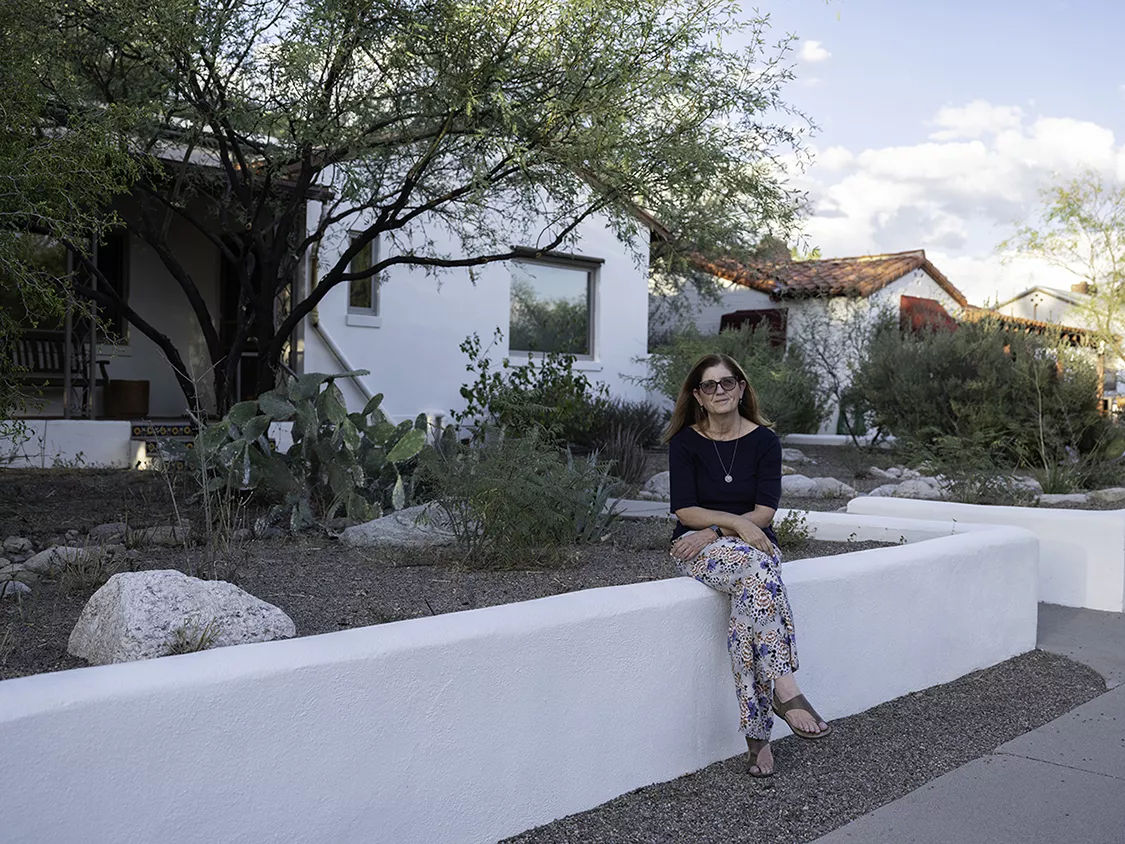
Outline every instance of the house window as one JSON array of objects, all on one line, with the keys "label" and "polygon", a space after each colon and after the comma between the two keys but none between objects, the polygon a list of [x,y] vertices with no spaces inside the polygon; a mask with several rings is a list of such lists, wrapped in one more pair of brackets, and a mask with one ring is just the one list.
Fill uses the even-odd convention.
[{"label": "house window", "polygon": [[[348,313],[377,316],[379,312],[379,285],[375,277],[371,276],[363,279],[351,279],[348,284]],[[349,264],[349,274],[366,272],[379,261],[377,239],[367,242]],[[361,234],[351,234],[351,243],[361,238]]]},{"label": "house window", "polygon": [[511,274],[509,350],[519,352],[552,352],[593,357],[594,294],[598,264],[571,259],[521,260],[512,261]]},{"label": "house window", "polygon": [[[78,259],[61,243],[45,233],[31,231],[18,233],[22,262],[41,278],[57,279],[60,283],[74,274],[79,284],[91,286],[93,281],[81,267]],[[113,289],[123,299],[127,299],[127,235],[122,231],[115,231],[105,236],[96,248],[95,264]],[[46,331],[63,331],[63,318],[43,318],[42,313],[31,313],[19,294],[17,285],[0,270],[0,306],[15,316],[21,327]],[[125,336],[126,320],[118,310],[98,304],[97,308],[99,323],[99,340],[116,340]],[[79,310],[74,316],[81,320],[83,311]]]}]

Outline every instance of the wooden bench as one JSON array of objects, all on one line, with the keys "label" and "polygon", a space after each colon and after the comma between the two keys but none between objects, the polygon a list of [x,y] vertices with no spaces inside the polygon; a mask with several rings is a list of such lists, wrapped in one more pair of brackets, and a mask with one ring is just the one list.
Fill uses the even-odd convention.
[{"label": "wooden bench", "polygon": [[[14,362],[19,371],[16,376],[21,383],[65,388],[65,333],[60,331],[25,331],[20,334],[14,345]],[[85,406],[90,386],[90,351],[88,343],[79,336],[72,339],[71,370],[71,386],[82,390],[82,405]],[[100,375],[96,376],[94,386],[107,387],[109,382],[106,360],[96,360]]]}]

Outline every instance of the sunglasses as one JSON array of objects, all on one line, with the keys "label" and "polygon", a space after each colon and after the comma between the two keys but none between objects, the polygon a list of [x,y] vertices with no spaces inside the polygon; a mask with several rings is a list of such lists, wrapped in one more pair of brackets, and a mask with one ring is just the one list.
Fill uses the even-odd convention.
[{"label": "sunglasses", "polygon": [[739,384],[739,380],[732,376],[728,376],[717,381],[711,380],[704,381],[699,384],[698,389],[703,393],[707,395],[711,395],[715,393],[717,388],[721,386],[723,391],[728,393],[734,391]]}]

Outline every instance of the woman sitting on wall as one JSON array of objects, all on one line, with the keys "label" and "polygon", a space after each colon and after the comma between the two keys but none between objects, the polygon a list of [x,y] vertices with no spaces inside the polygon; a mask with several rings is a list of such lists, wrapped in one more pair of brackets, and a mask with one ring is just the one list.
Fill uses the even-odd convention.
[{"label": "woman sitting on wall", "polygon": [[795,734],[806,739],[824,738],[831,729],[802,695],[793,676],[798,667],[793,619],[781,573],[781,557],[771,525],[779,501],[781,485],[781,443],[760,412],[756,395],[740,365],[727,355],[706,355],[695,364],[682,385],[664,440],[669,444],[671,507],[677,518],[671,553],[683,573],[730,596],[731,608],[728,642],[740,711],[740,729],[746,735],[752,777],[772,776],[773,760],[769,744],[773,712],[785,719]]}]

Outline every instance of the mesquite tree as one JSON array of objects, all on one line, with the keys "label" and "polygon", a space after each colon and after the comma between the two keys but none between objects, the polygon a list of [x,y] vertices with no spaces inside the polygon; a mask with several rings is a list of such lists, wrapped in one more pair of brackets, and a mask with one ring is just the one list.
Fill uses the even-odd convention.
[{"label": "mesquite tree", "polygon": [[[790,74],[788,38],[770,45],[767,18],[745,15],[729,0],[229,0],[65,0],[56,35],[69,52],[59,71],[84,80],[88,100],[111,104],[134,117],[118,140],[144,164],[123,223],[154,250],[184,293],[205,340],[220,411],[230,404],[240,355],[251,346],[259,352],[258,388],[272,387],[294,331],[333,287],[405,264],[437,271],[510,259],[517,244],[542,252],[564,246],[591,215],[605,215],[623,242],[637,235],[639,215],[664,238],[657,258],[670,264],[694,252],[739,257],[768,231],[785,231],[798,213],[799,196],[786,185],[783,163],[802,156],[802,120],[780,98]],[[195,275],[168,242],[170,221],[177,218],[211,242],[241,286],[243,303],[233,333],[222,337]],[[123,312],[133,325],[156,342],[173,365],[190,405],[196,397],[179,349],[91,268],[84,295]],[[316,284],[294,284],[310,255],[319,255]],[[377,260],[357,269],[352,262],[377,240]],[[342,231],[349,233],[338,249],[319,248]]]}]

